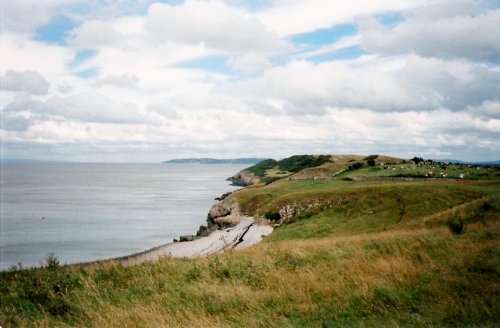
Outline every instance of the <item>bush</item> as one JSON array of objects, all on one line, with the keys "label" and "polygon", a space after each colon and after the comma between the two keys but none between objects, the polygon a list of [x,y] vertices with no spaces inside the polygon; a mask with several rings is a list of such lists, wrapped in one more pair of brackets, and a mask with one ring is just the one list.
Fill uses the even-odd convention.
[{"label": "bush", "polygon": [[348,167],[349,170],[355,170],[359,169],[363,167],[363,163],[359,162],[357,162],[353,164]]},{"label": "bush", "polygon": [[312,167],[316,167],[330,161],[331,157],[328,155],[321,155],[317,156],[311,155],[297,155],[284,159],[278,162],[280,170],[285,171],[293,172],[297,172],[303,169]]},{"label": "bush", "polygon": [[458,235],[463,233],[465,229],[465,225],[463,220],[459,217],[456,215],[452,215],[446,222],[447,225],[449,229],[453,234]]},{"label": "bush", "polygon": [[265,219],[272,221],[279,221],[281,218],[280,213],[275,211],[266,211],[263,216],[264,216]]},{"label": "bush", "polygon": [[367,162],[368,165],[371,166],[375,166],[375,160],[373,159],[368,159]]},{"label": "bush", "polygon": [[254,165],[247,169],[249,171],[255,174],[256,176],[263,177],[266,175],[266,170],[274,168],[277,164],[278,162],[272,159],[268,159],[260,162]]},{"label": "bush", "polygon": [[47,267],[50,270],[54,270],[58,268],[59,266],[59,261],[55,255],[51,252],[49,252],[46,257]]},{"label": "bush", "polygon": [[418,164],[425,161],[424,160],[422,157],[416,157],[415,155],[415,157],[411,159],[415,164]]}]

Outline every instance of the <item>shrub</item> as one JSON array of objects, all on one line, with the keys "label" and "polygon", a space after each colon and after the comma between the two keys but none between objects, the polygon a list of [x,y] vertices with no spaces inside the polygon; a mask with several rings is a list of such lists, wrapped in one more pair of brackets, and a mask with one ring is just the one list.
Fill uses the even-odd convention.
[{"label": "shrub", "polygon": [[367,161],[371,160],[375,160],[377,157],[378,159],[378,155],[370,155],[366,157],[363,159]]},{"label": "shrub", "polygon": [[367,162],[368,165],[371,166],[375,166],[375,160],[373,159],[368,159]]},{"label": "shrub", "polygon": [[349,170],[355,170],[359,169],[363,167],[363,163],[359,162],[357,162],[353,164],[348,167]]},{"label": "shrub", "polygon": [[415,155],[415,157],[411,159],[415,164],[418,164],[425,161],[424,160],[422,157],[416,157]]},{"label": "shrub", "polygon": [[447,225],[449,229],[453,234],[458,235],[463,233],[464,231],[465,225],[463,220],[457,215],[452,215],[446,222]]},{"label": "shrub", "polygon": [[278,162],[272,159],[268,159],[260,162],[254,165],[247,169],[249,171],[260,177],[264,177],[266,175],[266,171],[269,169],[274,168],[277,164]]},{"label": "shrub", "polygon": [[47,267],[50,270],[54,270],[58,268],[59,266],[59,261],[53,252],[49,252],[46,257]]},{"label": "shrub", "polygon": [[321,155],[317,156],[311,155],[297,155],[284,159],[278,162],[280,170],[285,171],[293,172],[297,172],[303,169],[312,167],[316,167],[330,161],[331,157],[328,155]]},{"label": "shrub", "polygon": [[264,218],[271,221],[279,221],[281,218],[280,213],[275,211],[268,211],[264,212]]}]

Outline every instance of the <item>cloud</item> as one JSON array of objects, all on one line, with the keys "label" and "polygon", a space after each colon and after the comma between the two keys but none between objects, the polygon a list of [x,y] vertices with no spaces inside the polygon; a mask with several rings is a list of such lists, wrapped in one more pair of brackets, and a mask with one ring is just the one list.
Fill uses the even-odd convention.
[{"label": "cloud", "polygon": [[132,104],[114,102],[111,99],[96,92],[88,92],[62,96],[54,96],[44,101],[33,100],[28,94],[20,94],[2,110],[10,114],[14,112],[21,113],[27,113],[37,116],[39,120],[43,120],[48,121],[65,119],[86,122],[122,124],[153,124],[154,122],[146,115],[141,114]]},{"label": "cloud", "polygon": [[[49,152],[59,159],[100,160],[127,160],[140,158],[156,161],[179,156],[242,156],[284,157],[297,153],[387,153],[407,157],[445,154],[462,159],[494,158],[500,146],[500,75],[497,40],[492,36],[497,29],[498,10],[489,2],[467,0],[413,1],[364,0],[360,1],[280,0],[252,2],[220,0],[189,0],[170,5],[149,0],[91,1],[73,7],[64,5],[60,0],[40,0],[45,17],[15,28],[12,22],[0,37],[2,88],[0,92],[2,152],[12,157],[43,156]],[[78,26],[68,33],[69,37],[58,45],[34,40],[33,30],[58,16],[68,18]],[[355,58],[345,59],[332,55],[344,49],[361,47]],[[19,19],[25,19],[29,1],[20,0],[18,9],[12,0],[8,6],[20,11]],[[349,35],[334,27],[343,23],[350,25]],[[329,33],[335,33],[336,43],[325,44],[333,39]],[[97,72],[85,77],[81,72]]]},{"label": "cloud", "polygon": [[0,40],[0,57],[1,59],[0,72],[5,73],[9,70],[20,72],[25,71],[35,71],[39,73],[50,81],[49,77],[54,75],[67,73],[67,65],[72,59],[74,55],[74,51],[70,49],[61,46],[30,40],[17,34],[7,33],[2,33]]},{"label": "cloud", "polygon": [[26,131],[32,124],[31,120],[21,115],[12,115],[7,113],[7,114],[2,115],[2,119],[0,121],[1,125],[1,129],[8,131],[14,131],[19,132]]},{"label": "cloud", "polygon": [[37,27],[41,26],[48,23],[55,13],[62,9],[62,7],[70,6],[77,2],[81,2],[84,0],[39,0],[35,1],[25,0],[3,0],[1,6],[2,30],[5,31],[23,33],[31,33],[35,31]]},{"label": "cloud", "polygon": [[101,79],[99,83],[102,84],[107,84],[119,87],[126,88],[136,88],[139,82],[139,78],[136,76],[127,74],[123,74],[121,75],[108,75]]},{"label": "cloud", "polygon": [[245,72],[253,72],[267,69],[273,67],[265,55],[252,53],[242,55],[234,56],[230,58],[227,64],[232,68]]},{"label": "cloud", "polygon": [[488,69],[480,65],[461,61],[446,61],[409,55],[385,59],[371,58],[362,58],[350,61],[326,62],[315,64],[302,60],[295,61],[285,66],[269,69],[262,76],[252,80],[239,82],[229,86],[227,92],[233,96],[243,99],[262,99],[263,104],[269,99],[281,100],[284,104],[283,110],[290,115],[324,115],[326,107],[367,108],[382,112],[428,111],[445,108],[455,111],[465,110],[470,106],[476,106],[486,101],[500,101],[500,72]]},{"label": "cloud", "polygon": [[4,76],[0,77],[1,85],[4,90],[11,91],[23,91],[31,94],[40,95],[44,95],[48,93],[49,88],[50,84],[36,71],[29,71],[19,72],[8,70]]},{"label": "cloud", "polygon": [[234,53],[255,52],[274,52],[282,50],[286,47],[286,43],[276,35],[268,31],[257,18],[248,15],[238,9],[217,1],[203,1],[187,0],[182,6],[174,6],[156,3],[150,6],[146,17],[145,28],[147,35],[153,40],[160,43],[169,42],[196,44],[202,44],[208,48]]},{"label": "cloud", "polygon": [[480,105],[476,106],[472,106],[468,108],[468,112],[469,112],[471,116],[479,117],[483,120],[488,120],[493,119],[500,120],[500,102],[498,101],[486,101]]},{"label": "cloud", "polygon": [[286,36],[313,31],[322,28],[326,28],[343,23],[352,22],[356,18],[375,15],[379,13],[403,10],[407,10],[420,5],[427,1],[413,0],[400,0],[396,1],[376,0],[359,0],[355,2],[347,0],[332,1],[330,0],[296,0],[294,1],[275,1],[274,5],[260,13],[259,17],[267,28],[281,36]]},{"label": "cloud", "polygon": [[101,47],[107,47],[112,46],[121,41],[124,36],[115,29],[113,25],[108,22],[95,20],[91,20],[85,22],[71,32],[70,41],[74,44],[81,48],[88,49],[93,49]]},{"label": "cloud", "polygon": [[396,26],[389,27],[372,20],[368,23],[360,23],[361,44],[369,51],[386,54],[398,54],[404,52],[410,52],[426,57],[436,57],[448,59],[463,58],[471,60],[496,62],[500,60],[500,39],[497,32],[500,25],[500,10],[491,10],[474,16],[467,14],[458,16],[432,17],[411,17]]}]

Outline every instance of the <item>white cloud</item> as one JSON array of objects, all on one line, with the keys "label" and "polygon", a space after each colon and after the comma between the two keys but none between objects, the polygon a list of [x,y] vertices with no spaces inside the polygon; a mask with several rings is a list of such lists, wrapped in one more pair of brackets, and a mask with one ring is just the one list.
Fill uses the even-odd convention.
[{"label": "white cloud", "polygon": [[33,33],[36,28],[48,23],[55,13],[62,9],[61,7],[69,6],[78,2],[83,2],[83,0],[38,0],[34,1],[28,0],[2,0],[0,13],[2,30],[4,31],[23,33]]},{"label": "white cloud", "polygon": [[31,120],[25,116],[16,114],[4,113],[1,120],[0,121],[1,125],[1,129],[8,131],[14,131],[18,132],[27,130],[32,124]]},{"label": "white cloud", "polygon": [[0,40],[0,72],[4,74],[7,70],[20,71],[36,71],[49,80],[50,76],[67,73],[67,64],[73,60],[74,55],[74,51],[65,47],[45,43],[38,41],[32,41],[18,34],[6,33],[2,33]]},{"label": "white cloud", "polygon": [[87,21],[71,32],[70,41],[81,48],[88,48],[93,49],[97,48],[114,46],[120,43],[124,36],[117,31],[112,24],[108,22],[95,20]]},{"label": "white cloud", "polygon": [[447,108],[455,111],[464,110],[469,106],[476,106],[488,100],[493,101],[500,100],[500,72],[491,71],[479,65],[461,61],[446,61],[435,59],[429,59],[409,55],[380,60],[376,58],[353,60],[349,62],[327,62],[315,64],[305,61],[295,61],[286,66],[267,70],[262,77],[237,83],[228,90],[234,97],[260,99],[278,99],[284,102],[283,111],[293,115],[304,115],[308,114],[323,115],[326,107],[333,106],[351,108],[367,108],[381,112],[392,111],[426,111]]},{"label": "white cloud", "polygon": [[310,32],[320,28],[327,28],[342,23],[351,22],[356,18],[391,11],[403,10],[419,6],[428,1],[412,0],[400,0],[396,1],[386,0],[360,0],[356,1],[344,0],[296,0],[292,1],[276,1],[275,5],[261,13],[260,17],[266,27],[282,36],[286,36],[301,33]]},{"label": "white cloud", "polygon": [[127,74],[123,74],[121,75],[108,75],[101,79],[99,83],[102,84],[108,84],[120,87],[127,88],[136,88],[140,79],[136,76]]},{"label": "white cloud", "polygon": [[[282,157],[297,153],[386,153],[403,156],[442,154],[465,159],[485,158],[494,159],[500,146],[500,71],[498,64],[497,40],[492,37],[498,12],[470,0],[364,1],[274,0],[262,7],[230,1],[187,1],[175,6],[157,3],[147,8],[151,2],[120,1],[88,2],[89,12],[67,13],[83,23],[72,31],[65,45],[48,44],[28,37],[29,32],[51,18],[39,19],[21,32],[23,26],[4,30],[0,42],[0,74],[4,75],[0,97],[2,151],[13,157],[25,154],[52,155],[58,159],[127,160],[141,158],[158,161],[175,156],[259,156]],[[333,26],[345,22],[360,26],[358,33],[341,39],[333,44],[308,48],[306,52],[291,52],[293,39],[290,35]],[[358,58],[314,63],[309,59],[359,44],[371,52]],[[403,19],[387,26],[379,24],[380,15],[389,13]],[[74,58],[80,49],[93,49],[95,54],[84,60]],[[66,9],[50,5],[49,16]],[[84,78],[79,72],[93,69],[97,74]],[[427,23],[437,32],[426,32]],[[62,2],[43,0],[45,4]]]},{"label": "white cloud", "polygon": [[499,120],[500,120],[500,102],[498,101],[486,101],[480,105],[476,106],[472,106],[468,108],[468,110],[471,116],[479,117],[484,120],[494,119]]},{"label": "white cloud", "polygon": [[268,59],[265,55],[253,53],[249,53],[247,54],[234,56],[230,58],[227,64],[231,67],[238,70],[246,72],[251,72],[263,70],[267,69],[272,67],[272,66]]},{"label": "white cloud", "polygon": [[491,10],[474,15],[467,13],[456,16],[447,15],[442,17],[416,15],[393,27],[382,25],[375,20],[371,20],[360,24],[361,44],[370,51],[386,54],[398,54],[404,52],[411,52],[427,57],[452,58],[466,58],[471,60],[500,61],[500,38],[498,34],[498,26],[500,26],[500,10]]},{"label": "white cloud", "polygon": [[181,6],[172,6],[165,4],[155,4],[150,7],[146,19],[146,29],[148,36],[157,42],[167,42],[171,41],[179,43],[202,44],[209,48],[236,53],[247,52],[272,52],[283,50],[286,44],[274,34],[270,32],[262,25],[258,19],[237,9],[217,1],[202,1],[188,0]]},{"label": "white cloud", "polygon": [[49,88],[50,84],[36,71],[29,71],[19,72],[8,70],[4,76],[0,78],[1,85],[4,90],[11,91],[22,91],[27,92],[32,94],[43,95],[48,93]]},{"label": "white cloud", "polygon": [[60,96],[54,96],[45,101],[34,100],[29,95],[21,93],[10,103],[6,106],[3,111],[9,113],[26,113],[37,118],[39,120],[58,120],[65,119],[83,122],[110,123],[119,124],[146,124],[154,122],[146,116],[139,113],[135,106],[131,104],[115,102],[107,97],[95,92],[87,92],[85,93],[79,93],[62,97]]}]

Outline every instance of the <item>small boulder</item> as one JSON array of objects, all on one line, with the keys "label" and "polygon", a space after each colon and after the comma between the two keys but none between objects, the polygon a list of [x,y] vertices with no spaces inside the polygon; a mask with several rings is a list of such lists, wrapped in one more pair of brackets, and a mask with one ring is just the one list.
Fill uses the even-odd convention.
[{"label": "small boulder", "polygon": [[209,235],[212,230],[206,226],[202,225],[201,225],[198,230],[196,235],[199,237],[205,237]]},{"label": "small boulder", "polygon": [[180,236],[180,242],[189,242],[195,240],[195,235],[183,235],[185,236]]}]

